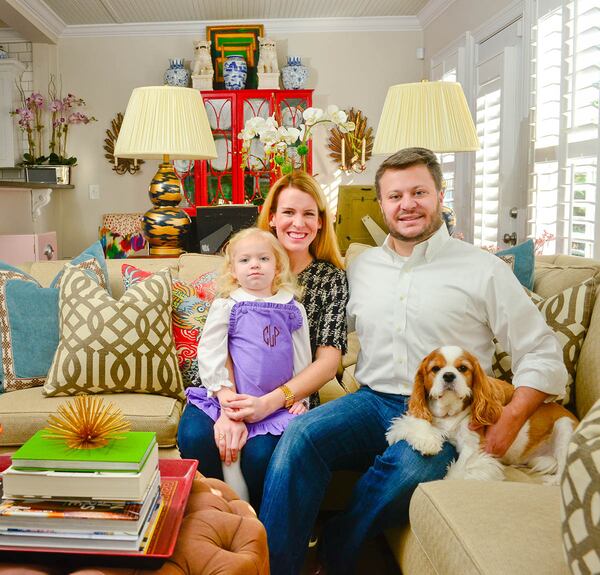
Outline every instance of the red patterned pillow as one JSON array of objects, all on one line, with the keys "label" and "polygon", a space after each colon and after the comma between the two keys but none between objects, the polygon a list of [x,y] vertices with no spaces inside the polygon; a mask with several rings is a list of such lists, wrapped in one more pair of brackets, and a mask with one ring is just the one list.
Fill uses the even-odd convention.
[{"label": "red patterned pillow", "polygon": [[[172,279],[172,311],[173,333],[177,354],[179,367],[181,371],[185,388],[197,384],[197,348],[210,306],[215,296],[215,288],[216,272],[208,272],[200,276],[190,283],[176,279]],[[121,269],[125,290],[153,274],[137,268],[129,264],[123,264]]]}]

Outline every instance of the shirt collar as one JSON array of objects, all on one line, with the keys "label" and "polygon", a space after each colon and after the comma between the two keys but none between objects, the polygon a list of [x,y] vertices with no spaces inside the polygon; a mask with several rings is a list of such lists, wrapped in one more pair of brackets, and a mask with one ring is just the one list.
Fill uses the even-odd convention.
[{"label": "shirt collar", "polygon": [[[430,262],[446,243],[450,238],[447,227],[444,222],[431,237],[426,240],[415,245],[412,253],[407,261],[417,261],[420,259],[425,259],[425,261]],[[396,258],[400,257],[391,245],[392,239],[389,233],[382,246],[382,249],[391,256]]]},{"label": "shirt collar", "polygon": [[243,288],[238,288],[230,294],[231,299],[237,302],[246,301],[261,301],[273,303],[284,304],[289,303],[293,298],[293,294],[287,290],[281,289],[275,294],[269,297],[258,297],[245,291]]}]

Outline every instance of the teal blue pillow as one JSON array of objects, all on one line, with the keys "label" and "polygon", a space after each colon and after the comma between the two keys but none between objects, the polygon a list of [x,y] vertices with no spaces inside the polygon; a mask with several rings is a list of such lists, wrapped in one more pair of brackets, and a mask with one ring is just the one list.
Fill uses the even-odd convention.
[{"label": "teal blue pillow", "polygon": [[[43,385],[58,345],[59,336],[58,317],[59,312],[58,297],[62,271],[55,277],[50,288],[44,288],[33,278],[19,269],[0,261],[0,340],[2,357],[0,363],[0,393]],[[108,289],[108,273],[101,244],[96,242],[70,262],[82,269],[102,286]]]},{"label": "teal blue pillow", "polygon": [[533,290],[535,265],[534,242],[531,238],[516,246],[497,252],[496,255],[508,263],[512,268],[515,275],[521,284],[529,290]]}]

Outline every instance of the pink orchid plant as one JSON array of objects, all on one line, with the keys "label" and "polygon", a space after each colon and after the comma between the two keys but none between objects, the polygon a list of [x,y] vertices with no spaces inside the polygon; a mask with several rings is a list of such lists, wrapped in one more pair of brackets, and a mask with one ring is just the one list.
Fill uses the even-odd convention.
[{"label": "pink orchid plant", "polygon": [[[85,101],[69,93],[66,97],[60,97],[57,92],[53,76],[48,88],[49,96],[46,107],[43,96],[39,93],[33,93],[26,98],[22,89],[20,89],[21,94],[22,106],[10,113],[18,118],[18,125],[27,134],[28,152],[23,155],[22,165],[29,165],[42,164],[46,162],[51,165],[76,165],[77,158],[67,154],[67,143],[70,125],[87,124],[97,119],[76,109],[85,105]],[[45,108],[50,113],[52,130],[49,145],[49,156],[41,155],[42,147],[42,136],[44,129],[43,119]]]}]

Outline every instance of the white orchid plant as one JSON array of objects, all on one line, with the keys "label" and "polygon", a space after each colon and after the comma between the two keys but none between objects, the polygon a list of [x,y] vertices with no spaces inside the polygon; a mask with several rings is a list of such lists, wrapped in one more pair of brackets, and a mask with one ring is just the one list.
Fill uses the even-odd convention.
[{"label": "white orchid plant", "polygon": [[[238,134],[238,138],[243,139],[242,152],[242,167],[256,167],[258,163],[262,169],[278,169],[282,175],[291,173],[296,166],[306,170],[306,159],[309,149],[308,143],[311,137],[313,128],[319,124],[330,124],[337,127],[342,133],[352,132],[355,128],[354,122],[348,121],[346,112],[331,104],[325,111],[319,108],[310,107],[303,111],[302,115],[304,122],[297,127],[283,126],[278,123],[274,115],[267,118],[261,117],[253,117],[246,121],[244,129]],[[264,158],[251,153],[252,143],[257,137],[264,149]]]}]

